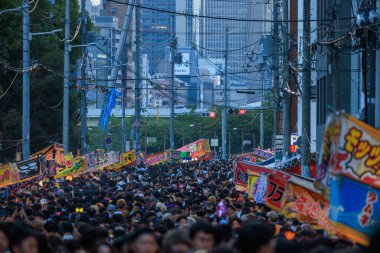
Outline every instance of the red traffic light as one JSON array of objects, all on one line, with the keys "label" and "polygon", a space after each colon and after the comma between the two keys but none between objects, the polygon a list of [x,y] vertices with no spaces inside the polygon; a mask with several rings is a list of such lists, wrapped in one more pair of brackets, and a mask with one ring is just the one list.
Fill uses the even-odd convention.
[{"label": "red traffic light", "polygon": [[209,112],[209,117],[211,118],[215,118],[216,114],[215,112]]},{"label": "red traffic light", "polygon": [[245,115],[247,112],[247,110],[243,109],[239,109],[239,115]]}]

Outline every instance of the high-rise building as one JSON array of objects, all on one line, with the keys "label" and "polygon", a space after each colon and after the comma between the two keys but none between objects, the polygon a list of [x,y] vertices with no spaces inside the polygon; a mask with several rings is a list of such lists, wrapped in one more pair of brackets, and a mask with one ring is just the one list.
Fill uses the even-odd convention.
[{"label": "high-rise building", "polygon": [[[142,41],[143,53],[147,55],[149,60],[150,72],[152,74],[156,74],[159,64],[165,61],[165,53],[169,53],[164,49],[170,45],[170,40],[172,33],[172,14],[165,11],[176,11],[176,0],[143,0],[142,5],[147,8],[141,8],[142,16]],[[158,11],[163,9],[164,11]]]}]

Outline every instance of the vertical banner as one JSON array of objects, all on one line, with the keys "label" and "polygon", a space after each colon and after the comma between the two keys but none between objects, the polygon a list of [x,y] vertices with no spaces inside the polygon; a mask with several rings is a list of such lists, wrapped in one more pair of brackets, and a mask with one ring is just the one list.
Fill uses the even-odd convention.
[{"label": "vertical banner", "polygon": [[70,169],[74,166],[74,157],[72,153],[71,152],[65,155],[65,170]]},{"label": "vertical banner", "polygon": [[355,180],[374,187],[380,189],[380,131],[379,131],[349,115],[332,116],[328,121],[324,136],[324,141],[320,155],[317,173],[318,187],[329,187],[328,176],[329,172],[340,173]]},{"label": "vertical banner", "polygon": [[357,242],[364,245],[368,245],[371,235],[379,228],[380,214],[380,203],[379,199],[380,195],[380,191],[371,187],[355,181],[347,177],[334,177],[331,179],[330,200],[330,213],[329,217],[339,231],[340,233]]}]

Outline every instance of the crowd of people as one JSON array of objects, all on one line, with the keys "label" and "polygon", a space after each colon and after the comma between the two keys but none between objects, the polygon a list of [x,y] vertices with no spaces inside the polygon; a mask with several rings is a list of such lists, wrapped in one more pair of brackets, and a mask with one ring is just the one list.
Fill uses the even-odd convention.
[{"label": "crowd of people", "polygon": [[187,253],[193,252],[216,253],[357,253],[380,253],[380,233],[375,234],[369,247],[364,247],[314,228],[307,224],[301,224],[295,220],[285,218],[261,204],[257,204],[245,194],[236,191],[233,182],[233,170],[230,162],[216,161],[214,162],[193,162],[182,164],[162,165],[146,168],[142,166],[127,168],[117,171],[104,171],[85,174],[72,179],[48,180],[42,184],[38,183],[22,188],[15,194],[0,198],[0,252],[27,253],[64,253],[68,252],[101,253]]}]

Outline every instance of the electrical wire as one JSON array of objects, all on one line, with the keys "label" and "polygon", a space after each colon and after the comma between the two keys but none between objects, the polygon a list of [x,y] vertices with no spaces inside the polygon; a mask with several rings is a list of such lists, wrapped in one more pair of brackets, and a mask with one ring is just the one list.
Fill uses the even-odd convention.
[{"label": "electrical wire", "polygon": [[22,65],[22,61],[20,65],[20,66],[15,75],[10,84],[3,94],[1,94],[0,99],[0,100],[6,95],[9,90],[13,85],[20,71]]},{"label": "electrical wire", "polygon": [[[304,22],[304,20],[277,20],[279,21],[260,19],[245,19],[229,17],[200,15],[195,14],[191,14],[184,12],[180,12],[162,9],[144,6],[125,2],[116,0],[110,0],[108,1],[113,2],[130,6],[137,8],[166,13],[183,16],[197,18],[204,18],[208,19],[225,20],[231,21],[246,22],[258,22],[263,23],[261,22],[275,23],[290,22],[290,23],[294,22],[298,23],[299,22]],[[311,19],[307,21],[313,22],[328,21],[330,21],[330,19]],[[343,20],[352,19],[353,17],[351,16],[349,17],[343,17],[339,18],[339,20]]]}]

